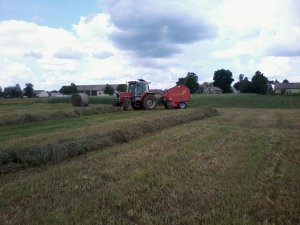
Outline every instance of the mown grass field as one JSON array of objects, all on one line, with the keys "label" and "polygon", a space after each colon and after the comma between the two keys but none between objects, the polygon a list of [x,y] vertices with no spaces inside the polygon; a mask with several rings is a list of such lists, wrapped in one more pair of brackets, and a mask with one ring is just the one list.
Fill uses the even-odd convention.
[{"label": "mown grass field", "polygon": [[[276,108],[287,109],[300,109],[300,96],[294,96],[268,95],[246,94],[226,94],[202,95],[196,94],[192,96],[189,105],[191,107],[202,107],[243,108],[261,108],[272,109]],[[60,108],[70,108],[71,101],[70,97],[64,97],[62,98],[56,98],[34,99],[0,99],[0,105],[2,109],[17,109],[29,107],[29,109],[35,103],[37,109],[39,105],[41,105],[46,108],[52,108],[57,109],[56,103],[66,104]],[[95,105],[99,104],[104,105],[111,105],[114,98],[113,96],[103,96],[101,97],[90,97],[90,103]],[[46,104],[51,103],[53,104]]]},{"label": "mown grass field", "polygon": [[[0,220],[4,224],[300,224],[300,96],[293,96],[222,95],[218,96],[193,96],[189,110],[165,110],[160,107],[154,111],[113,112],[105,110],[91,110],[95,108],[105,108],[109,106],[95,104],[83,109],[75,109],[66,103],[57,104],[48,102],[20,101],[0,103],[0,118],[11,119],[17,114],[50,115],[44,120],[34,121],[34,115],[30,121],[20,120],[14,124],[3,124],[0,128],[0,162],[1,166],[0,185]],[[58,111],[74,117],[54,117]],[[203,107],[217,107],[217,112]],[[75,115],[74,110],[83,110]]]}]

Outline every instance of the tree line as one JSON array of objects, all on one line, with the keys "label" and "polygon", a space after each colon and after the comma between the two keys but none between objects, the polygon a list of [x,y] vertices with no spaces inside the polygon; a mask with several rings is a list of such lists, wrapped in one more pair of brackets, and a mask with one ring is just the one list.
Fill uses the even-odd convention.
[{"label": "tree line", "polygon": [[[218,87],[225,93],[232,93],[232,84],[234,80],[231,70],[221,69],[214,72],[213,81],[211,84],[206,82],[201,85],[198,82],[198,76],[192,72],[188,72],[186,76],[179,78],[176,84],[179,85],[186,85],[190,90],[192,94],[197,93],[203,93],[204,89],[210,86]],[[272,92],[272,85],[278,82],[277,80],[271,81],[262,73],[260,71],[256,71],[250,81],[244,74],[239,74],[239,79],[233,86],[238,92],[243,93],[248,93],[267,94]],[[3,91],[0,86],[0,97],[11,98],[20,98],[24,96],[30,98],[35,97],[34,90],[34,85],[30,83],[26,83],[23,91],[18,83],[14,86],[5,87]],[[71,83],[70,85],[66,85],[61,87],[60,91],[52,91],[54,92],[58,92],[64,95],[71,95],[79,92],[79,91],[75,83]],[[108,95],[112,95],[115,93],[115,89],[111,85],[106,84],[104,89],[104,93]],[[126,84],[119,84],[116,88],[117,91],[124,92],[128,89]],[[283,83],[288,83],[288,80],[284,80]]]},{"label": "tree line", "polygon": [[[5,87],[3,90],[1,86],[0,87],[0,97],[9,98],[21,98],[26,96],[27,98],[31,98],[36,97],[34,90],[34,85],[31,83],[26,83],[24,88],[23,90],[19,84],[12,86]],[[55,90],[51,92],[58,93],[58,92],[64,95],[71,95],[79,92],[77,85],[74,83],[69,84],[71,85],[65,85],[61,87],[59,91]],[[110,85],[106,83],[104,90],[103,90],[105,94],[112,95],[115,93],[115,89]],[[128,89],[126,84],[119,84],[116,88],[117,91],[124,92]]]},{"label": "tree line", "polygon": [[[200,85],[198,82],[198,77],[195,73],[191,72],[187,73],[186,77],[179,78],[176,84],[179,85],[186,85],[190,89],[191,93],[202,93],[207,86],[212,86],[220,88],[224,93],[232,93],[233,91],[232,84],[234,80],[232,74],[230,70],[221,69],[214,72],[213,81],[211,84],[207,83]],[[264,74],[259,71],[256,71],[251,80],[251,81],[245,76],[242,74],[239,75],[239,81],[234,84],[233,86],[238,92],[243,93],[248,93],[267,94],[273,92],[272,85],[279,81],[270,81]],[[288,82],[286,79],[284,82]]]},{"label": "tree line", "polygon": [[[66,86],[62,86],[62,88],[58,91],[62,94],[67,95],[71,95],[79,92],[78,88],[77,88],[76,84],[72,83],[71,84],[71,85]],[[111,95],[113,95],[115,92],[115,90],[112,85],[106,84],[103,90],[104,94]],[[119,84],[118,86],[117,84],[116,90],[120,92],[126,92],[127,88],[127,85],[125,84]]]},{"label": "tree line", "polygon": [[17,84],[14,86],[9,86],[4,88],[4,91],[0,86],[0,97],[11,98],[21,98],[24,96],[26,96],[30,98],[33,97],[35,97],[34,94],[33,84],[29,83],[26,83],[24,89],[21,89],[21,86],[18,84]]}]

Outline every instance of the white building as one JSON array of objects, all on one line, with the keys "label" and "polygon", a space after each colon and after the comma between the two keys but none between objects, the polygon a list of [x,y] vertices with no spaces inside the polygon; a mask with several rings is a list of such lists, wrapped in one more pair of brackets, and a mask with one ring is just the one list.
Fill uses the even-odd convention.
[{"label": "white building", "polygon": [[53,97],[64,97],[66,96],[58,92],[50,92],[50,96]]},{"label": "white building", "polygon": [[49,97],[49,93],[47,91],[43,90],[34,90],[34,93],[35,97],[40,97],[41,98],[45,97]]},{"label": "white building", "polygon": [[[104,91],[106,84],[104,85],[77,85],[77,88],[80,93],[85,93],[90,96],[106,96],[106,94],[104,94]],[[108,84],[111,86],[116,90],[118,84]]]}]

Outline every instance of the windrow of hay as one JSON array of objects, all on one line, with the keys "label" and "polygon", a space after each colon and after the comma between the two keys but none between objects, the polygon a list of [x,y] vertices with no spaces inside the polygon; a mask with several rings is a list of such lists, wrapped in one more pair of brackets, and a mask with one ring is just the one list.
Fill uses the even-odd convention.
[{"label": "windrow of hay", "polygon": [[58,111],[54,113],[44,114],[31,113],[27,113],[9,118],[0,120],[0,126],[15,125],[27,123],[46,121],[51,120],[67,118],[73,118],[86,115],[90,115],[108,113],[119,111],[121,111],[121,108],[116,107],[104,106],[98,106],[100,107],[78,108],[77,108],[71,111]]},{"label": "windrow of hay", "polygon": [[104,133],[99,131],[99,132],[88,133],[79,137],[77,137],[55,140],[49,143],[38,144],[31,146],[25,144],[21,146],[12,146],[5,148],[0,151],[0,167],[1,173],[6,173],[29,167],[45,165],[49,163],[57,163],[72,156],[79,155],[92,150],[98,150],[117,144],[128,142],[144,136],[144,135],[158,131],[167,128],[196,120],[199,120],[217,115],[217,110],[210,108],[205,108],[203,109],[195,109],[187,111],[178,110],[178,113],[166,114],[154,120],[152,117],[145,117],[144,121],[137,122],[131,121],[127,124],[110,131]]}]

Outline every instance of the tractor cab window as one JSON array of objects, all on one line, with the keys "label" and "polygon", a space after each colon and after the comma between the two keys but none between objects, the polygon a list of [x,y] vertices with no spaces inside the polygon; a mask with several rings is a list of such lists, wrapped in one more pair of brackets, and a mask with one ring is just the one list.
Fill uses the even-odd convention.
[{"label": "tractor cab window", "polygon": [[148,92],[148,83],[137,83],[137,88],[136,95],[139,96],[143,95],[144,92]]},{"label": "tractor cab window", "polygon": [[129,93],[135,93],[135,89],[136,85],[135,83],[129,83],[128,90]]}]

